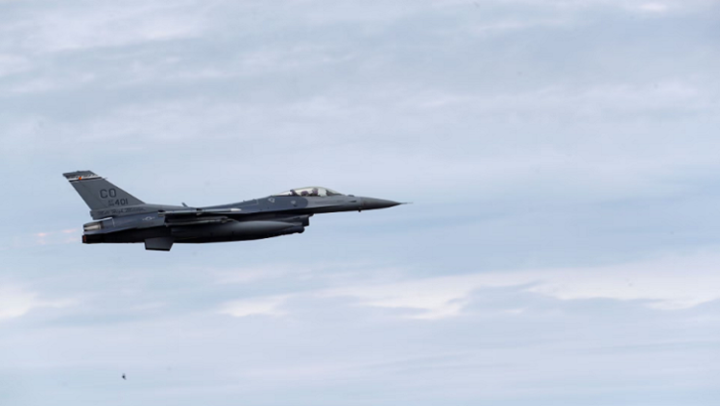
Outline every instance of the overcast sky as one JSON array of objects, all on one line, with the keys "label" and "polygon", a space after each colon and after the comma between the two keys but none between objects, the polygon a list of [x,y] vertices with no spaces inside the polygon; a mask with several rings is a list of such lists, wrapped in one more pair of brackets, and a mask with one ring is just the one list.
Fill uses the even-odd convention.
[{"label": "overcast sky", "polygon": [[[2,177],[0,244],[0,405],[308,405],[531,405],[613,406],[718,405],[720,389],[720,1],[709,0],[241,1],[218,0],[40,1],[0,0],[0,173]],[[170,253],[145,251],[143,245],[81,245],[82,224],[89,221],[88,209],[61,173],[90,169],[147,202],[201,206],[239,201],[306,185],[322,185],[347,193],[415,203],[386,210],[314,216],[305,234],[250,242],[174,246]]]}]

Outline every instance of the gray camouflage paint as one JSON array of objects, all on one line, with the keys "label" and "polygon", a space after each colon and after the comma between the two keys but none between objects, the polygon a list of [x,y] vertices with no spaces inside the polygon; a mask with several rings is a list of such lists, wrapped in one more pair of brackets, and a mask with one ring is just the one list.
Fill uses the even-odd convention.
[{"label": "gray camouflage paint", "polygon": [[393,207],[401,203],[388,200],[350,195],[335,194],[326,196],[277,195],[235,203],[198,208],[182,206],[147,204],[127,192],[90,171],[78,171],[63,174],[91,209],[90,214],[95,221],[84,225],[83,243],[145,243],[145,249],[169,251],[174,243],[201,243],[254,240],[304,232],[309,223],[309,218],[315,214],[323,213],[370,210]]}]

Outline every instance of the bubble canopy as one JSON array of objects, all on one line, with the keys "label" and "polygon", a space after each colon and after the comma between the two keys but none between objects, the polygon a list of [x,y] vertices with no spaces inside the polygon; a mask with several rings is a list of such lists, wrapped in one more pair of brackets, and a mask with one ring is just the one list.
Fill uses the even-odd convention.
[{"label": "bubble canopy", "polygon": [[337,196],[341,196],[342,194],[329,188],[314,186],[306,187],[291,189],[291,190],[276,194],[273,196],[314,196],[318,197]]}]

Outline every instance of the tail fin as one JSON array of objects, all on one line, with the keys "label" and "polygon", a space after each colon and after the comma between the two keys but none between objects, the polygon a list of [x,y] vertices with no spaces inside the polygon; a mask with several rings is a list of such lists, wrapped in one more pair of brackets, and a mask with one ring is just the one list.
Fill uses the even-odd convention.
[{"label": "tail fin", "polygon": [[77,171],[63,174],[69,181],[92,211],[127,206],[141,205],[145,203],[122,189],[109,182],[103,178],[90,171]]}]

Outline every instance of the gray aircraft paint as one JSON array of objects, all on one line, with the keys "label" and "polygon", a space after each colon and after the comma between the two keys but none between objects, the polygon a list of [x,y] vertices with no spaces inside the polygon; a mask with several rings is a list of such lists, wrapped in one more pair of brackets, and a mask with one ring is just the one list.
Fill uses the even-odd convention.
[{"label": "gray aircraft paint", "polygon": [[[84,225],[83,243],[144,243],[147,250],[169,251],[174,243],[203,243],[254,240],[304,232],[309,223],[309,218],[315,214],[337,212],[371,210],[392,207],[401,203],[388,200],[341,194],[321,187],[294,189],[284,194],[229,204],[199,208],[183,206],[147,204],[103,178],[90,171],[78,171],[63,174],[90,208],[91,217],[96,221]],[[310,189],[312,194],[302,195],[295,192],[301,190],[305,193]]]}]

